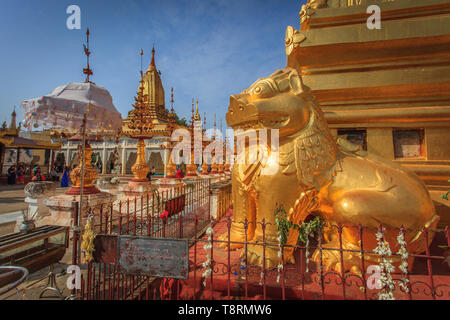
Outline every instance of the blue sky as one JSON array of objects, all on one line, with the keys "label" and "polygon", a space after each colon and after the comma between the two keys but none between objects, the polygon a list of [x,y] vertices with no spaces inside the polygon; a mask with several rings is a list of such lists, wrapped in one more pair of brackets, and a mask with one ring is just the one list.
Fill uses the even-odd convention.
[{"label": "blue sky", "polygon": [[[85,62],[82,46],[85,40],[85,31],[88,26],[91,32],[91,66],[94,71],[93,81],[109,90],[116,107],[123,117],[132,107],[138,84],[140,64],[139,49],[144,49],[144,71],[150,62],[152,45],[155,44],[157,68],[161,71],[166,94],[166,106],[170,100],[170,87],[174,87],[175,109],[179,116],[189,118],[192,98],[198,98],[200,111],[206,112],[209,127],[215,112],[218,120],[224,119],[230,95],[238,93],[245,89],[258,78],[267,76],[275,70],[285,67],[284,34],[287,25],[299,27],[299,11],[304,0],[185,0],[94,1],[30,0],[0,0],[0,38],[2,42],[0,53],[0,121],[9,120],[12,109],[16,104],[19,120],[24,116],[20,106],[20,101],[50,93],[55,87],[71,82],[81,82],[85,79],[82,72]],[[81,7],[81,30],[69,30],[66,26],[67,14],[66,9],[71,3]]]}]

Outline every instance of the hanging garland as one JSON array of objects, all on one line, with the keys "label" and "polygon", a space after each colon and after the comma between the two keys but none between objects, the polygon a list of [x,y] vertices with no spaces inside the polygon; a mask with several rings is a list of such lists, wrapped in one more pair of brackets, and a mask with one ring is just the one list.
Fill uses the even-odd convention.
[{"label": "hanging garland", "polygon": [[278,265],[278,270],[277,283],[279,282],[280,274],[284,268],[282,258],[283,252],[283,248],[286,244],[289,233],[291,229],[298,231],[298,238],[296,244],[301,243],[305,245],[306,268],[306,272],[309,272],[309,261],[310,257],[309,246],[309,237],[315,233],[321,234],[326,223],[321,217],[317,216],[312,220],[307,222],[303,221],[300,225],[295,224],[288,220],[288,215],[281,205],[275,212],[277,228],[278,252],[278,257],[280,258],[280,262]]},{"label": "hanging garland", "polygon": [[400,247],[399,251],[396,253],[399,254],[401,259],[401,263],[399,267],[402,273],[402,277],[400,281],[399,282],[399,286],[404,289],[404,291],[408,293],[409,291],[409,281],[407,277],[408,271],[408,259],[409,255],[406,248],[407,243],[406,243],[403,229],[401,229],[397,238],[397,241]]},{"label": "hanging garland", "polygon": [[93,260],[94,244],[94,240],[96,236],[96,235],[93,230],[93,217],[91,214],[87,219],[87,223],[86,223],[84,232],[82,237],[82,241],[81,248],[82,249],[84,253],[84,258],[82,262],[87,263]]},{"label": "hanging garland", "polygon": [[212,242],[213,238],[213,234],[212,221],[211,224],[206,231],[206,233],[208,237],[208,243],[203,246],[204,250],[207,251],[206,256],[206,260],[202,265],[205,269],[202,275],[203,279],[204,277],[203,283],[202,281],[204,287],[206,287],[206,278],[210,276],[212,272],[212,261],[210,256],[209,253],[212,247],[213,243]]},{"label": "hanging garland", "polygon": [[380,270],[380,276],[378,280],[378,283],[381,290],[378,295],[379,300],[395,300],[392,292],[395,288],[394,282],[390,273],[395,271],[395,269],[391,262],[390,258],[392,254],[390,249],[389,244],[384,238],[384,228],[381,226],[379,230],[376,234],[376,238],[379,245],[373,251],[379,255],[380,255],[380,262],[379,266]]}]

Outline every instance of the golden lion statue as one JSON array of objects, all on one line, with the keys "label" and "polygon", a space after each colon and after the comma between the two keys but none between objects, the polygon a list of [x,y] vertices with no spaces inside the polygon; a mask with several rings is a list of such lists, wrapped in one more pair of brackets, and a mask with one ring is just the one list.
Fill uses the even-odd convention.
[{"label": "golden lion statue", "polygon": [[[271,245],[266,247],[266,266],[271,267],[279,264],[277,230],[275,211],[280,205],[289,210],[290,220],[299,225],[311,213],[323,217],[328,223],[324,231],[325,242],[322,247],[339,248],[339,238],[336,225],[355,226],[361,225],[369,230],[363,233],[364,250],[372,250],[377,246],[376,233],[380,223],[388,229],[405,227],[408,253],[414,253],[423,250],[423,239],[417,240],[423,227],[435,227],[439,219],[435,214],[434,205],[422,181],[413,173],[389,161],[363,151],[357,146],[344,139],[337,139],[331,134],[321,109],[295,69],[287,68],[277,71],[267,78],[258,80],[239,95],[232,95],[226,116],[227,124],[235,130],[242,128],[245,136],[247,129],[279,129],[278,169],[274,175],[262,174],[262,170],[274,164],[266,159],[248,164],[234,164],[232,171],[232,185],[234,213],[231,229],[231,241],[241,242],[246,241],[263,243],[262,220],[266,221],[265,242]],[[343,228],[342,243],[344,249],[360,250],[359,228]],[[340,271],[341,263],[339,251],[322,250],[322,259],[326,268]],[[263,260],[263,245],[249,244],[247,262],[251,264],[261,264]],[[344,270],[355,270],[361,263],[359,253],[344,251]],[[390,244],[392,252],[396,251],[398,231],[391,234],[386,230],[385,238]],[[298,233],[291,228],[287,244],[296,245]],[[284,249],[285,262],[294,262],[293,250]],[[376,263],[378,258],[367,253],[366,260]],[[243,247],[241,243],[233,243],[231,249]],[[317,251],[312,257],[318,262],[319,256]],[[243,222],[248,218],[247,233]],[[225,234],[220,239],[227,240],[229,234]],[[430,242],[434,233],[429,232]],[[224,248],[229,244],[223,243]]]}]

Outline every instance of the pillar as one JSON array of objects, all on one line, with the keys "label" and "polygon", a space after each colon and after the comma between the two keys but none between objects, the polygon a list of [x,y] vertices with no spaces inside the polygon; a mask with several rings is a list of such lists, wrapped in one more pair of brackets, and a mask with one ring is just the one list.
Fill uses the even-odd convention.
[{"label": "pillar", "polygon": [[103,142],[102,160],[102,174],[106,174],[107,166],[107,157],[106,142]]},{"label": "pillar", "polygon": [[122,175],[125,175],[126,173],[126,150],[125,145],[126,144],[122,145],[122,149],[121,162],[121,171]]}]

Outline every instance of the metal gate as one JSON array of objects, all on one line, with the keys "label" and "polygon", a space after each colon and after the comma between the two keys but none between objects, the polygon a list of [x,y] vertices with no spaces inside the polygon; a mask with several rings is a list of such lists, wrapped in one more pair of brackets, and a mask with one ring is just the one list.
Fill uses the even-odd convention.
[{"label": "metal gate", "polygon": [[[81,270],[81,287],[72,291],[72,298],[87,300],[96,299],[164,299],[172,289],[168,287],[168,283],[173,284],[176,280],[139,274],[140,272],[129,273],[119,262],[117,255],[121,243],[135,239],[134,244],[126,249],[128,260],[150,250],[139,251],[137,241],[152,243],[153,247],[160,245],[164,246],[177,240],[184,239],[188,246],[192,244],[199,233],[210,224],[210,179],[200,179],[190,183],[163,191],[155,191],[141,196],[119,200],[109,204],[96,207],[88,207],[83,210],[82,222],[80,228],[74,228],[72,247],[72,264],[80,266]],[[84,254],[80,247],[85,230],[87,219],[91,219],[92,229],[95,234],[95,250],[91,261],[84,263]],[[176,256],[178,252],[166,249],[165,253],[171,252]],[[73,220],[78,221],[78,210]],[[156,254],[155,259],[163,257]],[[186,262],[189,257],[186,250]],[[157,241],[165,238],[166,241]]]}]

